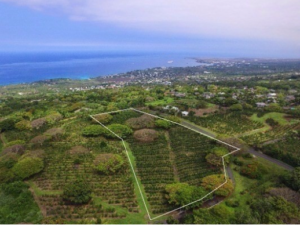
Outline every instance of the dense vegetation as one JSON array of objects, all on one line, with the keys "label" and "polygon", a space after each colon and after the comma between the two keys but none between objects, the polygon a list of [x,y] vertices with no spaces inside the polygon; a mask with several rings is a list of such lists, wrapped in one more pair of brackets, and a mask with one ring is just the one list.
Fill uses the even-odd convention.
[{"label": "dense vegetation", "polygon": [[[27,86],[29,95],[22,85],[14,89],[8,88],[0,93],[0,223],[148,223],[147,214],[127,157],[130,158],[148,208],[152,216],[156,216],[200,198],[222,184],[221,188],[202,201],[188,207],[188,211],[177,219],[163,217],[153,222],[210,223],[299,223],[299,191],[300,187],[299,168],[289,172],[284,170],[273,162],[247,154],[248,145],[274,158],[281,160],[294,167],[299,167],[299,155],[300,85],[298,78],[290,78],[295,82],[283,79],[279,83],[275,78],[268,81],[257,78],[247,81],[235,81],[201,85],[193,83],[167,86],[153,85],[79,91],[72,92],[61,88],[49,93],[34,91],[41,90],[38,85]],[[95,119],[107,126],[109,131],[92,119],[89,115],[134,107],[185,125],[200,129],[223,140],[242,147],[244,151],[223,159],[230,172],[226,184],[221,157],[233,150],[209,138],[168,121],[129,110],[118,113],[96,115]],[[267,94],[277,92],[276,103]],[[257,107],[256,102],[266,102],[266,107]],[[294,100],[286,101],[285,97],[294,95]],[[127,151],[121,141],[115,134],[124,139]],[[188,111],[188,117],[181,114],[182,110]],[[19,88],[26,94],[18,96]],[[48,88],[52,90],[55,86],[51,84]],[[212,204],[219,205],[208,209]],[[166,110],[168,104],[170,109]]]}]

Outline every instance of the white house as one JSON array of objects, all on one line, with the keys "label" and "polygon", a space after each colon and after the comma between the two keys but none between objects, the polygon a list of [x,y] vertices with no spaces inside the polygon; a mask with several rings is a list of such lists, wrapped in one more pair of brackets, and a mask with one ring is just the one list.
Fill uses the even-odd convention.
[{"label": "white house", "polygon": [[261,108],[266,107],[267,104],[265,103],[259,102],[255,104],[257,105],[257,107]]},{"label": "white house", "polygon": [[181,115],[185,117],[188,116],[189,112],[187,111],[182,111],[181,113],[183,114]]}]

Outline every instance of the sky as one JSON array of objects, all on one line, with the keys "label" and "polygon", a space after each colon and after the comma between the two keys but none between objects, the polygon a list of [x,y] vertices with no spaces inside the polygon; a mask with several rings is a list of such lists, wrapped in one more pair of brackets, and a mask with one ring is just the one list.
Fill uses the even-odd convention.
[{"label": "sky", "polygon": [[300,0],[294,0],[189,0],[0,0],[0,51],[91,51],[174,52],[191,52],[202,56],[255,57],[293,58],[300,57]]}]

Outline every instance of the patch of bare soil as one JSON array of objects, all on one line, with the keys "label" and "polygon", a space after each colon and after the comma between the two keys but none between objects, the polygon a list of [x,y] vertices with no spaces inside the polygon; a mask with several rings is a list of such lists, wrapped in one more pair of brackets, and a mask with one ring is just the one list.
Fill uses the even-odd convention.
[{"label": "patch of bare soil", "polygon": [[202,115],[206,114],[215,113],[213,112],[218,111],[218,106],[215,106],[215,107],[203,109],[189,109],[189,111],[191,111],[195,112],[195,116],[204,116]]}]

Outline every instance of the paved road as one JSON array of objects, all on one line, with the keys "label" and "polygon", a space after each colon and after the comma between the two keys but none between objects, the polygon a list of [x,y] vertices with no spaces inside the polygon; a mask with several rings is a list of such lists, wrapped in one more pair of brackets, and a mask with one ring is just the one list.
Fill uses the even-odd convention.
[{"label": "paved road", "polygon": [[231,180],[233,183],[234,185],[235,183],[235,181],[232,169],[231,170],[230,166],[227,166],[226,168],[226,172],[228,176]]},{"label": "paved road", "polygon": [[[283,162],[273,158],[255,150],[254,149],[254,148],[249,147],[247,151],[247,152],[252,154],[258,157],[262,158],[279,166],[287,170],[292,171],[294,168],[291,166]],[[185,121],[182,121],[181,123],[186,126],[193,129],[203,133],[214,138],[216,137],[215,135],[207,131],[202,129],[195,125],[193,125]]]},{"label": "paved road", "polygon": [[270,162],[271,162],[287,170],[292,171],[294,168],[291,166],[283,162],[273,158],[269,156],[257,151],[250,147],[249,147],[247,151],[248,152],[256,156],[257,157],[259,157],[269,161]]}]

